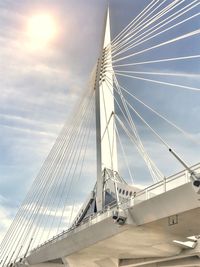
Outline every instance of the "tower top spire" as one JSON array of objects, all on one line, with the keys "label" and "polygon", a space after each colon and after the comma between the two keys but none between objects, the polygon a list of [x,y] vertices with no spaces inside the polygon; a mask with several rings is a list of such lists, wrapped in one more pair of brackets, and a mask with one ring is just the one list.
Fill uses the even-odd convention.
[{"label": "tower top spire", "polygon": [[103,48],[104,48],[108,45],[110,44],[111,40],[110,24],[110,15],[109,4],[108,2],[106,17],[105,27],[104,40]]}]

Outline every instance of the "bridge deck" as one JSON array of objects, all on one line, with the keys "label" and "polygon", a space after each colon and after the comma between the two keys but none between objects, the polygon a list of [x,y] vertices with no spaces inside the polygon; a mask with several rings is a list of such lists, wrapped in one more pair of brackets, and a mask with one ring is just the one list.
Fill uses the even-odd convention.
[{"label": "bridge deck", "polygon": [[[183,171],[169,177],[165,180],[146,188],[138,193],[135,197],[132,197],[118,206],[114,205],[82,222],[78,227],[71,228],[48,241],[31,251],[27,258],[28,262],[33,263],[38,263],[47,260],[51,260],[51,250],[57,250],[58,254],[54,252],[55,257],[59,257],[76,254],[80,250],[85,256],[90,252],[95,255],[100,253],[103,247],[108,249],[111,244],[117,242],[120,244],[124,239],[129,243],[131,250],[126,253],[137,253],[141,254],[142,242],[145,248],[147,243],[153,248],[143,249],[144,256],[156,256],[156,254],[164,256],[168,256],[176,254],[180,252],[180,248],[172,242],[175,239],[182,240],[188,236],[194,234],[198,234],[199,226],[199,204],[198,197],[190,181],[190,177],[187,171]],[[114,211],[119,210],[119,207],[127,218],[127,224],[121,227],[113,222],[112,215]],[[112,250],[112,256],[118,257],[118,248]],[[197,172],[200,170],[200,163],[191,168]],[[179,223],[176,223],[176,216],[173,217],[174,214],[179,214]],[[190,220],[194,223],[188,227]],[[136,249],[140,242],[140,250]],[[175,225],[170,228],[170,223]],[[142,232],[138,226],[142,226]],[[128,236],[132,237],[129,242]],[[99,243],[101,248],[97,248]],[[139,230],[140,236],[137,235]],[[163,245],[160,247],[160,242]]]}]

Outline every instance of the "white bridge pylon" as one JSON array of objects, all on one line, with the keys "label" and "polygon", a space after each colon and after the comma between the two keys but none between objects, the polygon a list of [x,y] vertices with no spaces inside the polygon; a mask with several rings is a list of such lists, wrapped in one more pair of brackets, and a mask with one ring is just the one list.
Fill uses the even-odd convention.
[{"label": "white bridge pylon", "polygon": [[[97,156],[97,209],[98,211],[102,210],[103,206],[103,183],[104,183],[102,175],[104,169],[107,168],[114,172],[118,172],[117,146],[116,137],[114,117],[115,112],[114,97],[113,80],[113,76],[112,72],[108,72],[106,68],[112,69],[112,60],[111,49],[108,48],[111,42],[110,23],[109,8],[108,8],[105,22],[105,28],[103,46],[102,52],[99,61],[97,68],[97,74],[95,87],[96,101],[96,116]],[[106,83],[106,78],[109,79],[111,86]],[[106,59],[109,58],[109,61]]]},{"label": "white bridge pylon", "polygon": [[[101,68],[99,84],[99,101],[100,105],[97,109],[97,116],[100,116],[101,142],[100,140],[101,146],[101,169],[108,168],[114,171],[118,171],[117,152],[116,138],[116,134],[114,128],[114,115],[115,111],[114,100],[114,91],[113,87],[108,87],[105,80],[105,75],[110,81],[113,86],[113,75],[111,71],[107,72],[107,67],[112,68],[112,61],[111,50],[107,48],[111,42],[110,33],[110,26],[109,9],[107,15],[107,19],[103,50],[101,60],[101,64],[100,68]],[[106,62],[106,58],[110,58],[107,64]]]}]

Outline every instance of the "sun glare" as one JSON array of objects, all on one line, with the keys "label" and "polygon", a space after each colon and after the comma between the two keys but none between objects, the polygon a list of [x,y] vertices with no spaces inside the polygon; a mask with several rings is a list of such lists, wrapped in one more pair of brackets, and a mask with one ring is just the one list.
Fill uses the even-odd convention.
[{"label": "sun glare", "polygon": [[47,14],[39,14],[33,16],[29,18],[28,23],[27,32],[29,39],[30,44],[30,48],[35,49],[40,49],[45,47],[55,38],[57,30],[56,28],[56,24],[53,17]]}]

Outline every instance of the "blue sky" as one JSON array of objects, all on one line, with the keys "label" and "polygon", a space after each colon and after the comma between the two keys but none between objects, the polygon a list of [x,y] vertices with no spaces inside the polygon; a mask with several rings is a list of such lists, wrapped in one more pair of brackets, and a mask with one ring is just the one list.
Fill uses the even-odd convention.
[{"label": "blue sky", "polygon": [[[0,101],[0,195],[0,204],[2,208],[1,220],[2,224],[15,214],[17,208],[22,200],[54,142],[57,136],[83,89],[97,57],[99,34],[102,30],[101,22],[104,9],[104,2],[94,3],[94,1],[64,1],[14,1],[2,1],[0,5],[0,75],[1,83],[0,88],[1,92]],[[42,12],[51,14],[57,25],[59,33],[56,39],[44,49],[32,51],[27,48],[29,41],[26,36],[26,29],[29,17]]]},{"label": "blue sky", "polygon": [[[105,11],[106,1],[81,0],[73,1],[52,0],[34,1],[21,0],[13,1],[6,0],[0,3],[0,133],[0,233],[4,232],[20,203],[23,199],[32,181],[47,155],[64,123],[68,119],[82,92],[98,56],[102,34],[102,23]],[[196,140],[200,138],[199,103],[200,95],[196,93],[166,88],[137,80],[128,80],[124,77],[121,82],[134,89],[137,96],[160,111],[193,135]],[[28,49],[28,40],[26,34],[26,27],[29,17],[39,12],[50,13],[55,19],[58,29],[58,36],[44,49],[33,51]],[[113,37],[128,24],[131,20],[149,1],[136,0],[132,1],[124,0],[114,0],[110,2],[112,30]],[[187,161],[192,164],[199,161],[198,150],[190,141],[180,138],[176,131],[170,129],[153,115],[145,113],[145,109],[138,105],[138,109],[153,123],[172,145],[176,145],[179,153],[184,154]],[[148,59],[161,58],[191,54],[199,54],[199,38],[195,38],[193,43],[185,41],[175,48],[171,46],[167,49],[162,49],[141,56],[134,59],[140,61]],[[171,161],[170,157],[159,144],[146,130],[139,121],[135,118],[140,131],[151,154],[163,171],[167,171],[166,165]],[[136,71],[171,71],[184,73],[194,73],[199,74],[200,68],[199,60],[194,62],[159,65],[155,66],[138,67]],[[180,27],[156,41],[162,41],[195,29],[199,28],[199,21],[195,20],[184,27]],[[199,78],[193,79],[171,78],[170,82],[182,83],[191,86],[199,87]],[[142,174],[143,165],[135,155],[135,165],[136,173]],[[174,165],[175,170],[181,169],[179,165]],[[154,45],[153,40],[148,46]],[[161,157],[157,156],[159,150]],[[164,77],[161,81],[166,81]]]}]

